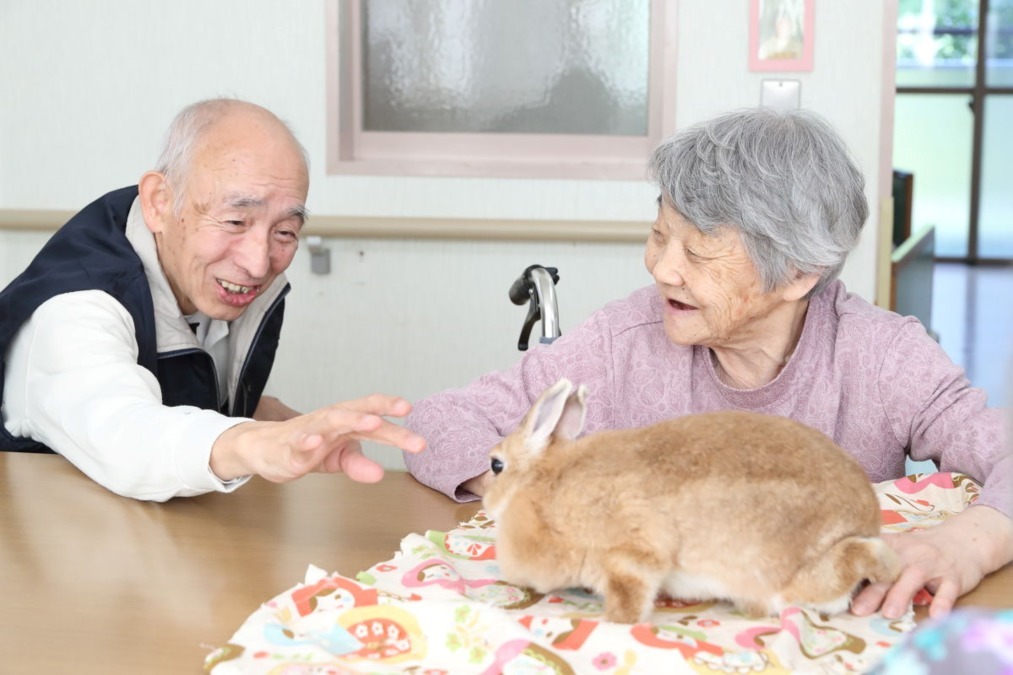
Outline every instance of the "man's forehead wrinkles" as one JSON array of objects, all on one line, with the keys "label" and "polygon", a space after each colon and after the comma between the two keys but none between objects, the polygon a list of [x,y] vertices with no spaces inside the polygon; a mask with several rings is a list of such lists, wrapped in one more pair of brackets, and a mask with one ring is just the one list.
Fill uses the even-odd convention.
[{"label": "man's forehead wrinkles", "polygon": [[225,205],[237,208],[242,208],[259,207],[264,205],[265,201],[258,197],[248,195],[236,194],[226,195],[223,201]]}]

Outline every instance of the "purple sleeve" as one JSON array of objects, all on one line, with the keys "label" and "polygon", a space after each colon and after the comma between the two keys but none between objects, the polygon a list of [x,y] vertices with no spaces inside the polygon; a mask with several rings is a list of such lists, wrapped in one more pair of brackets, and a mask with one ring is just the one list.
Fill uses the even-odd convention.
[{"label": "purple sleeve", "polygon": [[985,485],[977,504],[988,505],[1013,518],[1013,456],[1007,443],[1002,410],[988,407],[986,392],[970,384],[961,368],[953,363],[938,344],[916,323],[911,322],[899,332],[886,353],[880,379],[880,393],[892,426],[900,440],[908,439],[911,459],[918,461],[932,459],[941,471],[965,473]]},{"label": "purple sleeve", "polygon": [[437,393],[417,402],[405,425],[426,439],[428,448],[417,454],[403,453],[407,469],[420,482],[460,502],[476,500],[476,496],[460,487],[462,483],[488,470],[488,451],[518,426],[534,400],[561,377],[567,377],[576,384],[587,384],[590,390],[588,406],[596,411],[594,423],[589,419],[588,429],[604,426],[609,422],[602,419],[611,410],[612,374],[611,338],[606,314],[600,310],[574,330],[564,334],[550,345],[536,345],[508,370],[486,374],[466,387]]}]

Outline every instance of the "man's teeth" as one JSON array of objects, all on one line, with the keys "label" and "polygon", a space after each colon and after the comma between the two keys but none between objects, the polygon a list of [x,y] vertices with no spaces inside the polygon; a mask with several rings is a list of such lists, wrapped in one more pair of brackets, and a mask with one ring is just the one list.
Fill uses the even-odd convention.
[{"label": "man's teeth", "polygon": [[248,293],[251,289],[251,287],[234,284],[223,280],[219,280],[220,285],[228,291],[232,293],[239,293],[243,294]]}]

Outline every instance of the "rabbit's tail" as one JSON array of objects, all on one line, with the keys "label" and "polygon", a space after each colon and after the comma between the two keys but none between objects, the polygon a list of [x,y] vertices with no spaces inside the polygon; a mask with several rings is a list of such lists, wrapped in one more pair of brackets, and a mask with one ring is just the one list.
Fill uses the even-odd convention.
[{"label": "rabbit's tail", "polygon": [[896,555],[886,542],[878,537],[849,536],[838,541],[824,553],[799,569],[784,593],[785,599],[791,604],[806,606],[831,613],[843,611],[848,608],[852,595],[860,583],[866,580],[873,582],[894,582],[901,572],[901,565]]}]

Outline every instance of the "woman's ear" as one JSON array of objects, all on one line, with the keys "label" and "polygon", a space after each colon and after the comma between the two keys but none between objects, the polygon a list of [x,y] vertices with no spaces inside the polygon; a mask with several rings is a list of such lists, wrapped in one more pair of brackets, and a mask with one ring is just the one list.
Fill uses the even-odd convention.
[{"label": "woman's ear", "polygon": [[794,302],[805,298],[820,280],[820,275],[815,273],[804,274],[797,270],[793,280],[784,287],[783,296],[786,301]]},{"label": "woman's ear", "polygon": [[142,175],[138,185],[143,217],[146,225],[152,233],[158,233],[163,231],[166,224],[173,215],[174,207],[171,188],[162,172],[150,171]]}]

